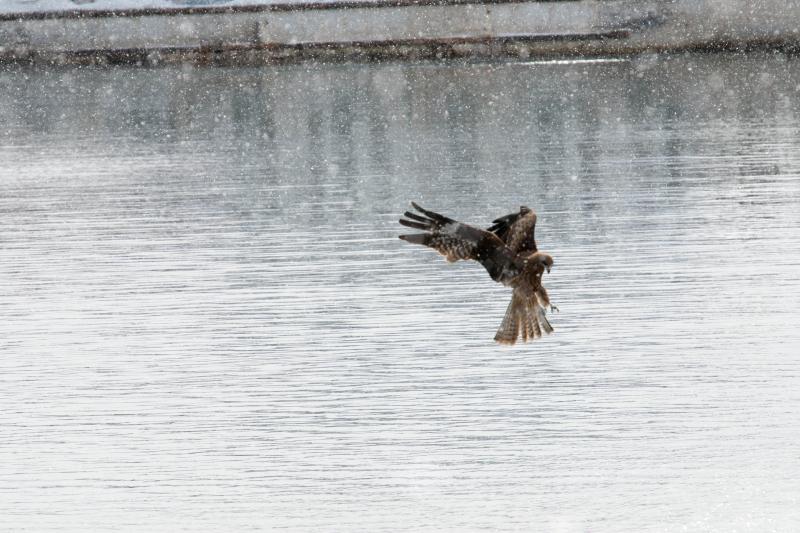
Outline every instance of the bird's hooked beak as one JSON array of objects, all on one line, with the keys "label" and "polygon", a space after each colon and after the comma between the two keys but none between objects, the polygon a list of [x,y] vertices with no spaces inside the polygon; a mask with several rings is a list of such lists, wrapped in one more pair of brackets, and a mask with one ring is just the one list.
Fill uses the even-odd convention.
[{"label": "bird's hooked beak", "polygon": [[551,269],[551,266],[549,265],[547,265],[546,268],[547,273],[549,274]]}]

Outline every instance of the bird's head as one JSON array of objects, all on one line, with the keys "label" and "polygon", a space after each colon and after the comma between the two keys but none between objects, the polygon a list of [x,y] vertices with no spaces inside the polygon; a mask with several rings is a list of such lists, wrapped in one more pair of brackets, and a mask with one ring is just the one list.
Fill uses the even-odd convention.
[{"label": "bird's head", "polygon": [[531,210],[529,207],[525,206],[520,206],[520,214],[524,216],[525,215],[531,212]]},{"label": "bird's head", "polygon": [[554,263],[552,256],[548,254],[541,252],[536,252],[531,259],[540,265],[549,273]]}]

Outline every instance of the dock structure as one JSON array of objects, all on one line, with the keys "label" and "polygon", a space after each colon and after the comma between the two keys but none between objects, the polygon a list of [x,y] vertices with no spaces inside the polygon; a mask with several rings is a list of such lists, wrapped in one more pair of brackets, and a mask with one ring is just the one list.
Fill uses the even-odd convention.
[{"label": "dock structure", "polygon": [[326,60],[471,57],[613,56],[649,52],[692,50],[747,49],[757,47],[800,49],[800,11],[796,0],[564,0],[534,1],[477,0],[154,0],[7,0],[0,9],[0,62],[27,62],[52,64],[192,62],[230,64],[258,64],[309,59]]}]

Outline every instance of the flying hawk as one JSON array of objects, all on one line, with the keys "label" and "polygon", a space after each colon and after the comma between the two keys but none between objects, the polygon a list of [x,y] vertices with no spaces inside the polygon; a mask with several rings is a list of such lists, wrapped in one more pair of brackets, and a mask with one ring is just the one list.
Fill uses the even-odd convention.
[{"label": "flying hawk", "polygon": [[549,273],[553,263],[552,256],[537,250],[534,233],[537,216],[529,207],[521,206],[519,211],[494,220],[492,226],[485,230],[462,223],[423,208],[412,201],[413,208],[421,214],[406,211],[399,221],[404,226],[425,231],[425,233],[398,236],[403,240],[433,248],[451,262],[470,259],[480,262],[494,280],[513,289],[513,295],[501,324],[495,336],[497,343],[514,344],[519,337],[525,342],[539,337],[544,333],[551,333],[553,329],[546,317],[546,308],[556,309],[550,302],[546,289],[542,286],[542,276],[545,270]]}]

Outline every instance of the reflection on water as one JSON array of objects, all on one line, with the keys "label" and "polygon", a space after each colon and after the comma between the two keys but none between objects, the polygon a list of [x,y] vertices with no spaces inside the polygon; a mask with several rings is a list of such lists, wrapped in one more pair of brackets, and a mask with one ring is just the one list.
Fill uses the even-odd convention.
[{"label": "reflection on water", "polygon": [[[10,69],[0,74],[0,214],[0,317],[0,480],[0,514],[11,529],[172,531],[274,529],[303,531],[540,530],[789,530],[800,521],[798,418],[800,407],[800,180],[800,62],[780,56],[692,56],[607,63],[303,66],[263,69]],[[448,265],[434,254],[399,241],[397,218],[410,200],[481,225],[526,203],[539,211],[539,244],[557,259],[546,285],[561,312],[552,317],[557,334],[510,350],[491,342],[510,295],[475,264]]]}]

